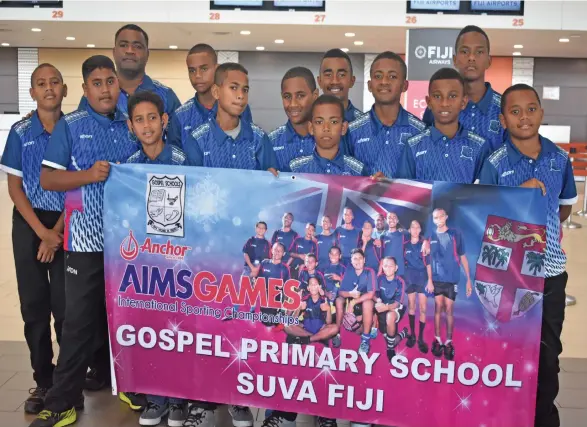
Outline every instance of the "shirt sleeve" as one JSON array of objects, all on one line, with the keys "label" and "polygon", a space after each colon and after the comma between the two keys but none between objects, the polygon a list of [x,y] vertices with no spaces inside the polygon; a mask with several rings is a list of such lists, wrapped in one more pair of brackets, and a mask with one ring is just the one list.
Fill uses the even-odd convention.
[{"label": "shirt sleeve", "polygon": [[253,122],[252,113],[249,105],[247,103],[247,105],[241,116],[242,119],[247,122],[251,123]]},{"label": "shirt sleeve", "polygon": [[341,137],[340,144],[340,150],[343,155],[351,156],[354,157],[354,150],[352,145],[351,140],[350,132],[348,130],[347,133]]},{"label": "shirt sleeve", "polygon": [[22,169],[22,142],[14,127],[9,132],[3,155],[0,162],[2,170],[9,174],[20,177],[22,178],[23,174]]},{"label": "shirt sleeve", "polygon": [[490,159],[486,159],[483,164],[480,170],[479,177],[479,184],[490,185],[499,185],[499,178],[497,170],[489,160]]},{"label": "shirt sleeve", "polygon": [[288,265],[287,264],[283,264],[285,268],[284,271],[284,281],[286,281],[290,279],[291,277],[290,269]]},{"label": "shirt sleeve", "polygon": [[248,249],[249,249],[251,243],[251,239],[248,239],[243,247],[242,252],[244,253],[248,253]]},{"label": "shirt sleeve", "polygon": [[476,160],[475,166],[474,177],[474,181],[480,180],[480,176],[481,170],[484,165],[490,154],[491,149],[489,141],[486,141],[482,146],[479,154]]},{"label": "shirt sleeve", "polygon": [[49,140],[46,148],[42,165],[55,169],[66,170],[71,161],[72,143],[72,139],[71,132],[65,118],[61,118],[55,127]]},{"label": "shirt sleeve", "polygon": [[277,162],[275,154],[271,143],[266,133],[263,133],[263,137],[262,135],[257,152],[257,156],[258,164],[261,170],[268,170],[269,168],[273,168],[277,169]]},{"label": "shirt sleeve", "polygon": [[375,273],[374,270],[370,269],[365,270],[368,272],[368,276],[367,280],[368,280],[366,293],[367,292],[374,292],[378,289],[377,282],[377,278]]},{"label": "shirt sleeve", "polygon": [[572,205],[576,203],[578,199],[574,177],[572,169],[572,165],[569,159],[567,159],[564,173],[563,178],[563,183],[561,192],[559,196],[559,205]]},{"label": "shirt sleeve", "polygon": [[401,285],[397,288],[393,298],[395,302],[400,302],[398,303],[403,304],[404,295],[405,291],[405,282],[401,277],[397,277],[400,284]]},{"label": "shirt sleeve", "polygon": [[431,126],[432,126],[434,122],[434,118],[432,113],[430,109],[428,108],[427,107],[423,115],[422,120],[426,125]]},{"label": "shirt sleeve", "polygon": [[462,235],[457,229],[454,234],[455,241],[457,254],[460,256],[465,255],[465,245],[462,236]]},{"label": "shirt sleeve", "polygon": [[169,112],[169,116],[173,116],[175,112],[181,105],[181,103],[175,92],[171,89],[170,88],[167,94],[167,109]]},{"label": "shirt sleeve", "polygon": [[409,144],[405,144],[405,146],[401,158],[397,171],[398,178],[411,179],[416,179],[416,171],[415,162],[412,151]]},{"label": "shirt sleeve", "polygon": [[186,141],[184,141],[182,149],[183,149],[186,155],[187,159],[187,164],[191,166],[203,166],[203,153],[199,145],[197,140],[189,133]]},{"label": "shirt sleeve", "polygon": [[182,127],[180,122],[176,114],[173,114],[170,118],[168,127],[167,132],[167,138],[166,142],[170,144],[178,147],[183,149],[182,132]]}]

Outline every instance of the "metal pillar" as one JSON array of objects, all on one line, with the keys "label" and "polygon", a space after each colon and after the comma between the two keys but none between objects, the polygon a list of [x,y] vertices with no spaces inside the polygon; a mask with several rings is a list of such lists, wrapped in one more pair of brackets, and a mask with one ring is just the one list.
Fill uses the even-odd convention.
[{"label": "metal pillar", "polygon": [[583,206],[582,210],[579,211],[574,214],[582,217],[586,217],[587,215],[587,179],[584,184],[584,193]]},{"label": "metal pillar", "polygon": [[562,224],[562,227],[568,229],[577,229],[582,228],[582,225],[578,223],[572,222],[571,217],[571,215],[570,214],[566,221]]}]

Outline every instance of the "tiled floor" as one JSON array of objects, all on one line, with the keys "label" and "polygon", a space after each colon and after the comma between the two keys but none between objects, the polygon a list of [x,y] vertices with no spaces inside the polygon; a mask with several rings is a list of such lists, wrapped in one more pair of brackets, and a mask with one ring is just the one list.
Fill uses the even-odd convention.
[{"label": "tiled floor", "polygon": [[[0,427],[27,427],[33,418],[24,415],[22,405],[28,394],[28,389],[34,385],[26,346],[23,335],[23,326],[20,316],[16,287],[11,244],[11,218],[12,204],[8,196],[4,177],[0,175]],[[585,256],[585,242],[587,238],[587,220],[574,216],[573,220],[583,224],[583,229],[565,231],[564,247],[569,257],[568,271],[570,278],[567,292],[577,297],[578,304],[567,309],[565,327],[563,333],[564,348],[560,378],[562,387],[557,401],[561,411],[562,427],[587,427],[587,334],[584,329],[587,323],[587,288],[584,283],[587,270],[587,260]],[[134,427],[138,425],[138,416],[130,411],[127,406],[121,403],[108,392],[86,393],[86,407],[77,424],[80,427]],[[297,420],[301,427],[310,427],[312,418],[302,416]],[[218,426],[227,426],[231,424],[226,413],[222,413]],[[262,420],[263,411],[253,410],[258,426]],[[584,191],[582,185],[578,191]]]}]

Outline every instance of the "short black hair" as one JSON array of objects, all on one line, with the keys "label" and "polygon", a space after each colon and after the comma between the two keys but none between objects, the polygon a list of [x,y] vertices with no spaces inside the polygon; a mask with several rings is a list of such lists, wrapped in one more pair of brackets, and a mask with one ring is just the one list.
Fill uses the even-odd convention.
[{"label": "short black hair", "polygon": [[60,71],[53,65],[49,63],[42,63],[35,68],[31,75],[31,88],[33,87],[35,74],[41,69],[46,68],[53,68],[57,73],[62,83],[64,82],[63,77]]},{"label": "short black hair", "polygon": [[431,78],[429,84],[429,91],[433,82],[439,80],[458,80],[464,90],[465,84],[464,79],[458,71],[452,68],[441,68],[434,73]]},{"label": "short black hair", "polygon": [[317,89],[315,78],[312,71],[305,67],[298,66],[290,69],[286,72],[281,82],[281,87],[283,90],[283,85],[286,80],[294,78],[303,78],[306,82],[311,92],[313,92]]},{"label": "short black hair", "polygon": [[344,116],[344,111],[345,111],[343,102],[338,98],[332,95],[322,94],[313,103],[311,112],[313,117],[315,108],[320,105],[334,104],[340,108],[340,112],[342,120],[345,121]]},{"label": "short black hair", "polygon": [[279,245],[285,253],[286,250],[285,245],[281,242],[278,241],[274,243],[273,246],[275,245]]},{"label": "short black hair", "polygon": [[217,68],[214,75],[214,83],[218,86],[222,85],[226,76],[229,71],[239,71],[243,73],[248,76],[248,72],[245,67],[240,64],[231,62],[220,64]]},{"label": "short black hair", "polygon": [[255,226],[257,227],[261,225],[264,225],[267,230],[268,226],[266,222],[264,221],[260,221],[258,222],[257,222]]},{"label": "short black hair", "polygon": [[511,93],[519,91],[532,91],[535,95],[538,101],[538,103],[541,107],[541,101],[539,96],[536,90],[531,86],[523,83],[519,83],[511,86],[505,90],[506,91],[502,94],[500,107],[502,115],[504,114],[507,100],[507,98]]},{"label": "short black hair", "polygon": [[305,255],[305,258],[313,258],[317,263],[318,261],[317,256],[313,253],[309,253]]},{"label": "short black hair", "polygon": [[155,105],[158,111],[160,118],[164,112],[164,103],[161,97],[157,94],[153,92],[149,91],[139,91],[132,95],[128,100],[128,118],[132,121],[133,114],[136,107],[138,105],[145,102]]},{"label": "short black hair", "polygon": [[385,256],[382,261],[387,260],[393,260],[396,265],[398,265],[396,258],[392,256]]},{"label": "short black hair", "polygon": [[213,58],[214,59],[214,63],[216,64],[218,60],[216,51],[209,45],[204,43],[201,43],[194,45],[189,51],[187,56],[194,54],[201,53],[206,53],[210,54]]},{"label": "short black hair", "polygon": [[146,45],[148,48],[149,43],[149,39],[148,35],[142,28],[135,24],[126,24],[118,30],[115,34],[115,43],[118,38],[121,32],[127,30],[129,30],[139,32],[142,34],[145,40]]},{"label": "short black hair", "polygon": [[400,64],[402,71],[404,79],[408,78],[407,77],[407,66],[403,58],[399,55],[393,52],[389,51],[384,51],[376,56],[371,65],[370,70],[370,76],[373,72],[373,69],[376,62],[382,59],[388,59],[396,61]]},{"label": "short black hair", "polygon": [[455,42],[455,51],[458,50],[458,45],[461,37],[466,34],[469,33],[476,33],[481,34],[485,39],[487,44],[487,48],[488,54],[490,51],[490,42],[487,34],[484,30],[477,26],[473,25],[468,25],[461,29],[461,30],[458,35]]},{"label": "short black hair", "polygon": [[314,228],[315,229],[316,229],[316,225],[313,223],[309,222],[306,224],[306,228],[310,226]]},{"label": "short black hair", "polygon": [[358,248],[353,248],[351,252],[351,257],[355,254],[359,254],[364,258],[365,256],[364,251],[362,249]]},{"label": "short black hair", "polygon": [[111,70],[115,75],[116,73],[115,66],[113,62],[109,57],[102,55],[94,55],[84,61],[82,65],[82,76],[85,83],[88,77],[94,70],[102,68]]},{"label": "short black hair", "polygon": [[323,57],[321,61],[321,65],[325,59],[330,58],[340,58],[344,59],[348,62],[351,75],[353,75],[353,68],[351,60],[348,54],[347,54],[340,49],[336,48],[335,49],[331,49],[326,52]]},{"label": "short black hair", "polygon": [[340,247],[336,245],[332,246],[329,250],[330,253],[333,250],[337,250],[339,253],[340,254],[342,253]]}]

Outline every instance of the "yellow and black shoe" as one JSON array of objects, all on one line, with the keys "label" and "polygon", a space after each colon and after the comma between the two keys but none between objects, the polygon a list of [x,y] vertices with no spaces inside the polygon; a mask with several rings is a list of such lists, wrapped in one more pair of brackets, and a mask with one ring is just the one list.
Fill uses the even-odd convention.
[{"label": "yellow and black shoe", "polygon": [[65,411],[58,413],[47,410],[43,410],[38,414],[36,419],[31,423],[29,427],[64,427],[75,423],[77,419],[76,411],[73,407]]},{"label": "yellow and black shoe", "polygon": [[119,392],[119,399],[129,405],[130,408],[134,411],[142,411],[147,405],[147,400],[145,394],[126,392],[127,393]]}]

